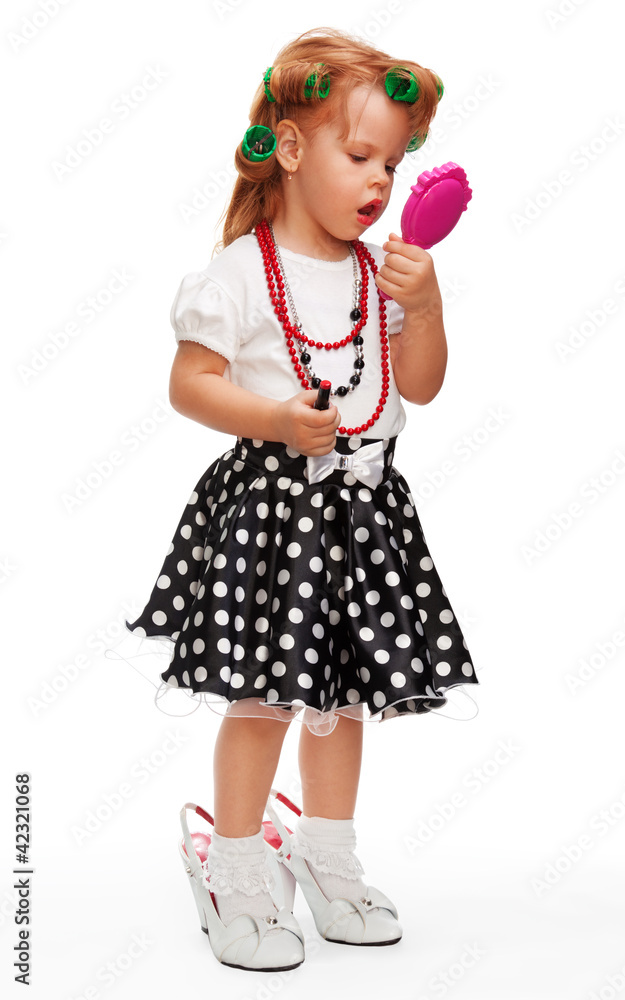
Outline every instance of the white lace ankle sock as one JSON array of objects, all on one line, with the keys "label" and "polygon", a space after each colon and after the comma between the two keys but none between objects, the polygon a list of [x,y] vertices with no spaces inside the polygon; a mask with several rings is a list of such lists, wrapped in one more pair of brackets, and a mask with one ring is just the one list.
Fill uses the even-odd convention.
[{"label": "white lace ankle sock", "polygon": [[309,817],[303,814],[298,818],[292,841],[293,851],[306,860],[316,881],[329,901],[341,896],[356,902],[366,894],[366,887],[360,876],[364,874],[363,867],[354,853],[356,838],[352,819],[339,820],[322,817]]},{"label": "white lace ankle sock", "polygon": [[224,837],[213,832],[207,858],[203,865],[209,888],[215,895],[219,915],[224,925],[228,925],[236,916],[246,913],[258,917],[275,916],[277,909],[270,894],[275,887],[275,882],[267,861],[267,850],[264,840],[263,828],[255,834],[247,837],[235,838]]}]

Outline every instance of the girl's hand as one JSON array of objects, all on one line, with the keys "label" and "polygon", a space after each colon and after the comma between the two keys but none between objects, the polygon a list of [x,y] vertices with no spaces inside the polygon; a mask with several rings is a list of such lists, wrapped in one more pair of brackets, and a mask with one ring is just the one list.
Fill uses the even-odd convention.
[{"label": "girl's hand", "polygon": [[336,440],[336,431],[341,423],[341,417],[335,405],[331,404],[327,410],[319,410],[312,408],[318,394],[318,390],[303,390],[294,396],[278,404],[275,411],[276,431],[279,439],[299,452],[307,456],[317,456],[327,454],[334,448]]},{"label": "girl's hand", "polygon": [[404,242],[398,234],[391,233],[388,242],[383,244],[383,250],[388,251],[383,264],[375,278],[376,283],[380,289],[389,295],[407,312],[428,313],[439,313],[442,307],[442,299],[431,255],[420,247]]}]

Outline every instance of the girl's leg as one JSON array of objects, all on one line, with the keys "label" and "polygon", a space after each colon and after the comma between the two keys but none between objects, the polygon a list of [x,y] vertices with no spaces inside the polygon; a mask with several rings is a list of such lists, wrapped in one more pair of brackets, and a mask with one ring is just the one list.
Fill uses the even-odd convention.
[{"label": "girl's leg", "polygon": [[215,832],[224,837],[237,838],[250,836],[260,831],[265,807],[275,775],[283,742],[289,722],[280,720],[238,716],[225,716],[221,724],[214,749],[214,806]]},{"label": "girl's leg", "polygon": [[329,735],[319,736],[312,734],[307,726],[302,723],[299,744],[299,763],[303,800],[303,812],[307,817],[317,816],[342,820],[354,817],[361,766],[363,738],[363,721],[340,715],[335,728]]}]

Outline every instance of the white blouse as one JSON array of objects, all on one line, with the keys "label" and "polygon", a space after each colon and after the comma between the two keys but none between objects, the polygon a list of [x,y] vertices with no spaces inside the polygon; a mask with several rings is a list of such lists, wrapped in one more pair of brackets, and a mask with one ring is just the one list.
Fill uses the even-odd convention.
[{"label": "white blouse", "polygon": [[[223,376],[235,384],[265,397],[283,401],[303,390],[289,353],[283,329],[275,315],[266,281],[263,259],[255,235],[247,234],[234,241],[214,258],[203,271],[188,273],[182,280],[171,309],[171,321],[177,341],[190,340],[205,345],[225,357],[229,363]],[[340,341],[352,331],[350,313],[353,307],[353,268],[351,255],[340,261],[325,261],[302,255],[280,247],[281,257],[303,332],[316,341]],[[356,427],[369,419],[377,407],[381,393],[381,355],[377,288],[369,269],[368,301],[369,311],[367,323],[362,330],[365,366],[357,389],[343,397],[331,397],[340,412],[342,427]],[[308,347],[312,369],[319,378],[331,380],[333,389],[342,384],[348,387],[356,351],[351,343],[335,351]],[[389,390],[382,416],[362,437],[385,439],[399,434],[406,422],[406,416],[389,361]],[[403,311],[393,300],[386,300],[387,330],[389,336],[402,331]],[[386,253],[376,245],[364,243],[380,268]],[[287,296],[288,316],[293,320]]]}]

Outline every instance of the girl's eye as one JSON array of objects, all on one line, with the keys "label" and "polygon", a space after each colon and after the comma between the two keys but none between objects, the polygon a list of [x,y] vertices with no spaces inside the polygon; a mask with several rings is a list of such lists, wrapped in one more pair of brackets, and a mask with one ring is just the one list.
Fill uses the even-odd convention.
[{"label": "girl's eye", "polygon": [[[350,154],[352,161],[358,163],[367,161],[367,157],[354,154]],[[392,174],[396,174],[396,168],[388,164],[385,169]]]}]

